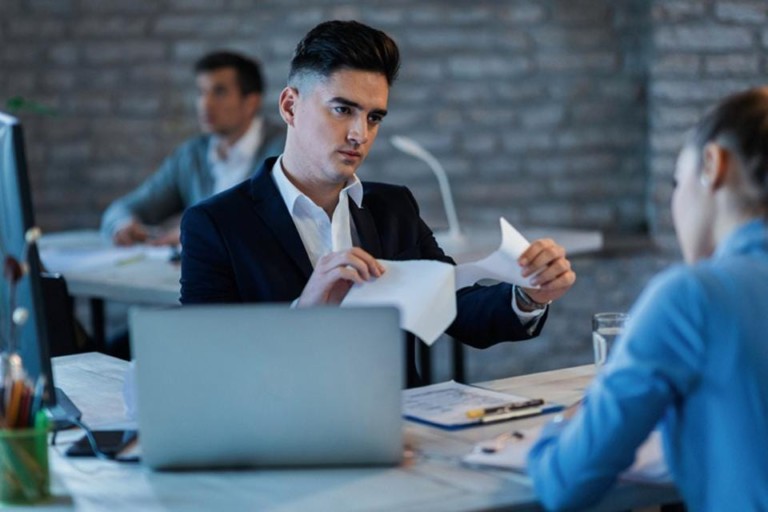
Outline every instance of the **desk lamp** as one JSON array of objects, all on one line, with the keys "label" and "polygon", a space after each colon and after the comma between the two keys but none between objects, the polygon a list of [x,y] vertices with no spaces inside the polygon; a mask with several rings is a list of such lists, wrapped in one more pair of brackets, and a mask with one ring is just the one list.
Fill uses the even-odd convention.
[{"label": "desk lamp", "polygon": [[443,249],[449,254],[466,243],[460,228],[450,187],[446,172],[437,159],[422,146],[410,138],[395,135],[389,139],[395,148],[426,163],[437,179],[444,208],[448,223],[448,230],[434,233],[435,238]]}]

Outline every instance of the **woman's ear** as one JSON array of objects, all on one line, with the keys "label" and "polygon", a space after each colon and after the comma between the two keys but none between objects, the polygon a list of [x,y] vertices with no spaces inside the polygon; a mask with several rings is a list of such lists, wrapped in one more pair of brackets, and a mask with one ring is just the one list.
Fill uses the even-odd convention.
[{"label": "woman's ear", "polygon": [[719,189],[725,183],[730,166],[730,152],[717,143],[710,142],[706,144],[703,150],[703,164],[700,179],[702,185],[712,189],[713,191]]},{"label": "woman's ear", "polygon": [[298,101],[298,90],[292,87],[285,87],[282,91],[279,98],[279,112],[284,121],[290,126],[294,126],[295,114],[296,105]]}]

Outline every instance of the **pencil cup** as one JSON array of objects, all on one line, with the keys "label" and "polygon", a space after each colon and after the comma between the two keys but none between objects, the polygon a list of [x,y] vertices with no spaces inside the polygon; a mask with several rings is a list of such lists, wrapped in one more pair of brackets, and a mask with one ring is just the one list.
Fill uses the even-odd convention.
[{"label": "pencil cup", "polygon": [[594,355],[595,365],[599,368],[604,365],[611,349],[614,347],[615,341],[623,331],[629,316],[625,313],[618,313],[609,312],[593,314],[592,323],[592,327]]},{"label": "pencil cup", "polygon": [[50,486],[47,439],[47,428],[30,428],[28,429],[0,429],[0,504],[28,504],[40,502],[50,498]]}]

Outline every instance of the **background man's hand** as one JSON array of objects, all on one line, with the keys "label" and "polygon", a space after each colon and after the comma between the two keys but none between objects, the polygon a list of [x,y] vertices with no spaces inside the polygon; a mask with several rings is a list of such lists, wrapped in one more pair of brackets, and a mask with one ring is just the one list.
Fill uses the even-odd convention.
[{"label": "background man's hand", "polygon": [[149,230],[142,224],[135,220],[132,220],[131,222],[115,232],[113,235],[113,242],[119,246],[128,246],[144,242],[149,238]]},{"label": "background man's hand", "polygon": [[176,226],[168,229],[168,230],[159,233],[158,235],[147,240],[150,245],[157,246],[180,246],[180,227]]},{"label": "background man's hand", "polygon": [[384,267],[372,256],[361,248],[353,247],[352,249],[330,253],[320,258],[297,303],[297,307],[304,307],[325,304],[340,304],[353,284],[360,283],[381,276],[384,272]]},{"label": "background man's hand", "polygon": [[533,242],[523,253],[518,260],[522,268],[522,276],[526,277],[536,274],[531,283],[541,287],[537,289],[531,288],[524,288],[525,292],[536,302],[543,303],[558,299],[568,291],[575,282],[576,276],[571,269],[571,264],[565,256],[565,249],[550,239],[541,239]]}]

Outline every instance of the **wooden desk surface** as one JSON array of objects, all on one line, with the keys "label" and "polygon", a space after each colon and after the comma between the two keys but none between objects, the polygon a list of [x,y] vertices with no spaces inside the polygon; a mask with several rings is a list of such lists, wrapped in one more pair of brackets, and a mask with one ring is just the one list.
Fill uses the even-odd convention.
[{"label": "wooden desk surface", "polygon": [[[475,470],[461,466],[459,458],[469,452],[475,442],[492,437],[511,428],[527,427],[546,420],[540,417],[452,432],[404,421],[406,443],[418,454],[397,468],[310,469],[156,473],[139,466],[87,459],[66,458],[61,455],[69,442],[78,436],[77,432],[62,432],[60,445],[51,449],[52,482],[56,499],[43,510],[185,510],[267,510],[280,511],[331,510],[335,511],[384,510],[411,511],[507,510],[524,511],[540,509],[527,476],[496,470]],[[126,362],[95,353],[54,358],[55,381],[83,411],[85,422],[95,428],[127,424],[121,395]],[[585,366],[493,381],[487,384],[492,388],[569,403],[579,397],[592,377],[593,367]],[[615,510],[645,506],[674,500],[675,492],[671,487],[619,485],[596,510]]]}]

